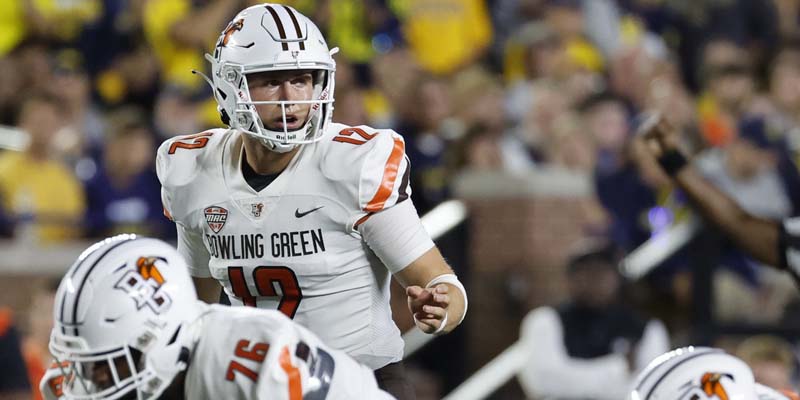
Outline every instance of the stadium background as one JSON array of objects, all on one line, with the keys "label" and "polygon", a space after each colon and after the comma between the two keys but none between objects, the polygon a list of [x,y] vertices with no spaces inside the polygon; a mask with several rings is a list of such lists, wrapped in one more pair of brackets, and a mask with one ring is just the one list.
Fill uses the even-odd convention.
[{"label": "stadium background", "polygon": [[[665,321],[673,345],[712,344],[736,351],[743,339],[765,333],[786,341],[766,341],[797,383],[797,340],[800,329],[800,300],[788,275],[760,267],[695,219],[681,196],[653,166],[643,162],[631,140],[642,111],[658,110],[682,130],[704,173],[750,212],[775,219],[797,214],[800,209],[800,177],[794,163],[800,143],[800,0],[302,0],[286,2],[317,21],[331,47],[338,46],[334,120],[348,124],[392,128],[405,136],[412,167],[413,200],[422,215],[451,198],[466,204],[466,219],[443,212],[459,224],[436,240],[471,293],[469,317],[456,333],[437,339],[409,359],[421,398],[437,398],[447,393],[519,338],[520,321],[533,308],[566,300],[565,260],[585,240],[608,240],[629,256],[621,296],[640,313]],[[257,2],[233,0],[3,0],[0,7],[0,169],[0,335],[13,327],[20,333],[30,375],[35,376],[46,361],[47,326],[54,282],[83,248],[94,239],[121,232],[135,232],[172,240],[175,230],[161,214],[159,187],[153,168],[154,149],[163,139],[221,126],[209,89],[190,69],[207,70],[202,54],[211,50],[221,30],[239,9]],[[494,398],[523,398],[514,379],[494,393]],[[401,297],[397,297],[395,317],[404,331],[412,327]]]}]

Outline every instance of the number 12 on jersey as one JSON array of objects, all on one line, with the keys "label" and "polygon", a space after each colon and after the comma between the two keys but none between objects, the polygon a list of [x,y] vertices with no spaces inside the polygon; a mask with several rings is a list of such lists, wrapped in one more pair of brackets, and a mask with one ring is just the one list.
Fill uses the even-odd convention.
[{"label": "number 12 on jersey", "polygon": [[[252,294],[249,289],[245,275],[244,267],[228,267],[228,276],[234,295],[240,299],[245,306],[256,307],[257,296],[264,297],[280,297],[278,310],[290,318],[294,318],[302,297],[302,293],[295,273],[287,267],[281,266],[260,266],[255,268],[252,273],[252,277],[257,294]],[[281,293],[276,292],[275,284],[279,286]]]},{"label": "number 12 on jersey", "polygon": [[177,139],[171,144],[167,154],[174,154],[178,148],[189,149],[197,149],[204,148],[209,141],[209,137],[213,135],[213,132],[205,132],[192,135],[182,136]]}]

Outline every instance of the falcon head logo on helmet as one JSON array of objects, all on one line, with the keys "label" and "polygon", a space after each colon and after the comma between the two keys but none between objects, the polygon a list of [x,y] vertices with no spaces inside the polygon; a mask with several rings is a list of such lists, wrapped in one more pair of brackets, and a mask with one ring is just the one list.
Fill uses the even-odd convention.
[{"label": "falcon head logo on helmet", "polygon": [[[713,398],[714,395],[721,400],[729,400],[729,397],[725,388],[720,381],[724,374],[716,373],[704,373],[701,379],[701,384],[703,391],[709,398]],[[728,374],[725,374],[730,380],[734,378]]]},{"label": "falcon head logo on helmet", "polygon": [[228,43],[232,35],[236,32],[242,30],[244,23],[244,19],[240,19],[231,22],[224,31],[216,47],[225,47]]},{"label": "falcon head logo on helmet", "polygon": [[136,262],[136,268],[125,273],[114,287],[127,292],[136,303],[137,310],[141,310],[145,305],[158,315],[172,304],[170,296],[163,292],[161,288],[166,281],[156,265],[157,261],[166,263],[166,259],[162,257],[139,257]]}]

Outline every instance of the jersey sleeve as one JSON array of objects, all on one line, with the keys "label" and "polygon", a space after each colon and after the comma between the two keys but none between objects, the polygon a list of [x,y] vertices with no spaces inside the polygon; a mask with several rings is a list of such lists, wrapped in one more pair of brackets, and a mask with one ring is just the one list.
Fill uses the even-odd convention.
[{"label": "jersey sleeve", "polygon": [[201,278],[208,278],[212,277],[209,267],[210,256],[207,249],[203,243],[203,239],[201,234],[188,229],[180,224],[176,224],[177,232],[177,250],[187,262],[189,272],[191,276]]},{"label": "jersey sleeve", "polygon": [[190,274],[195,277],[211,277],[208,265],[210,258],[208,251],[204,244],[201,232],[193,228],[188,217],[192,207],[192,199],[197,198],[192,189],[198,185],[197,178],[204,169],[209,152],[214,148],[223,137],[224,131],[218,130],[213,130],[193,135],[176,137],[168,139],[159,147],[156,157],[156,165],[157,173],[161,186],[161,197],[165,216],[176,224],[178,241],[177,249],[187,262]]},{"label": "jersey sleeve", "polygon": [[800,217],[786,219],[780,224],[779,241],[779,254],[781,258],[781,268],[785,269],[791,273],[798,284],[800,284]]},{"label": "jersey sleeve", "polygon": [[412,202],[407,201],[389,209],[373,215],[358,227],[363,239],[389,270],[393,274],[399,272],[430,249],[434,247],[434,243],[425,229]]},{"label": "jersey sleeve", "polygon": [[156,172],[162,188],[161,196],[165,215],[179,225],[185,223],[184,219],[190,213],[192,200],[196,198],[197,193],[191,190],[197,186],[198,178],[209,169],[211,165],[216,165],[213,160],[220,143],[224,138],[225,130],[215,129],[193,135],[173,137],[164,141],[157,150],[156,157]]},{"label": "jersey sleeve", "polygon": [[411,193],[409,182],[410,164],[405,152],[405,144],[402,136],[391,130],[377,132],[371,142],[371,148],[365,156],[361,167],[358,185],[358,199],[360,210],[367,213],[376,213],[408,200]]},{"label": "jersey sleeve", "polygon": [[173,216],[174,212],[172,202],[175,190],[176,172],[179,168],[180,163],[173,159],[169,153],[169,149],[176,138],[172,138],[163,142],[159,147],[156,154],[156,168],[157,176],[161,185],[161,197],[164,216],[177,224],[178,222]]},{"label": "jersey sleeve", "polygon": [[[378,130],[370,134],[368,128],[363,126],[344,129],[334,141],[341,139],[346,143],[364,143],[355,147],[360,153],[360,162],[357,181],[357,190],[358,212],[353,227],[393,274],[398,272],[435,245],[432,241],[422,225],[413,203],[409,201],[411,190],[409,183],[410,167],[409,160],[405,153],[405,143],[401,135],[391,130]],[[345,136],[351,131],[362,137],[354,141],[344,140],[357,135]]]}]

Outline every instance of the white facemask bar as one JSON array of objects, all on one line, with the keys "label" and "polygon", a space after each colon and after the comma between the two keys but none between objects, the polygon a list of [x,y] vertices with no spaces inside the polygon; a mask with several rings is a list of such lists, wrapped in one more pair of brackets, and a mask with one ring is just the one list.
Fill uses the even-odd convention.
[{"label": "white facemask bar", "polygon": [[[49,347],[51,353],[57,361],[65,380],[63,387],[66,399],[85,400],[116,399],[126,395],[132,390],[136,390],[138,400],[145,400],[149,397],[144,394],[141,389],[144,383],[156,375],[148,368],[140,371],[128,346],[100,349],[89,351],[86,342],[81,338],[58,335],[55,331],[51,335]],[[91,380],[91,363],[102,362],[107,363],[113,382],[112,386],[98,392],[96,386]],[[124,357],[131,375],[125,379],[121,379],[117,370],[115,360],[120,357]],[[69,367],[61,366],[63,362],[67,362]]]},{"label": "white facemask bar", "polygon": [[[69,364],[68,368],[60,367],[63,375],[67,378],[63,385],[64,394],[68,399],[85,400],[106,399],[111,400],[123,397],[133,390],[137,390],[137,398],[141,400],[145,399],[139,388],[152,374],[145,370],[139,371],[133,359],[130,349],[126,346],[113,352],[94,355],[82,355],[78,354],[56,355],[56,359],[60,364],[65,361]],[[91,365],[101,361],[107,365],[113,382],[111,387],[98,391],[97,385],[92,380]],[[121,380],[115,360],[123,356],[131,375]]]},{"label": "white facemask bar", "polygon": [[[322,132],[317,132],[312,136],[309,131],[312,126],[321,126],[326,115],[320,110],[310,110],[305,122],[298,128],[294,130],[289,130],[287,126],[287,107],[299,104],[309,104],[318,105],[319,108],[334,103],[333,99],[325,100],[272,101],[258,101],[238,102],[236,107],[243,106],[248,108],[242,109],[235,110],[237,120],[235,122],[237,129],[255,136],[278,142],[281,144],[304,144],[316,142],[320,139]],[[263,119],[259,118],[256,123],[253,119],[253,114],[258,112],[249,107],[257,105],[273,105],[281,107],[283,127],[280,131],[269,129],[264,126]],[[256,131],[247,128],[251,126],[255,127]]]},{"label": "white facemask bar", "polygon": [[[231,127],[251,135],[265,141],[273,142],[277,145],[288,146],[312,143],[321,139],[324,133],[322,130],[325,119],[329,119],[333,111],[334,98],[326,98],[333,89],[334,85],[333,79],[335,71],[335,66],[331,64],[314,62],[304,62],[269,64],[245,67],[239,64],[226,64],[220,65],[212,55],[206,53],[205,58],[210,62],[215,73],[221,84],[227,85],[229,93],[236,93],[233,108],[233,115],[229,115]],[[304,69],[327,72],[324,85],[320,85],[319,94],[315,88],[314,96],[319,98],[315,100],[281,101],[252,101],[249,97],[249,90],[246,75],[262,72],[285,70],[288,69]],[[283,121],[283,131],[274,131],[266,128],[254,107],[259,104],[278,105],[282,107]],[[286,126],[286,106],[296,104],[313,104],[319,108],[310,110],[306,123],[296,130],[289,131]],[[221,99],[216,87],[211,79],[201,72],[192,70],[192,72],[202,76],[211,87],[218,104],[224,104],[225,100]],[[307,132],[314,126],[318,127],[314,135],[310,138]],[[334,48],[328,52],[332,55],[338,53],[338,48]],[[321,111],[322,107],[327,107],[326,113]]]}]

